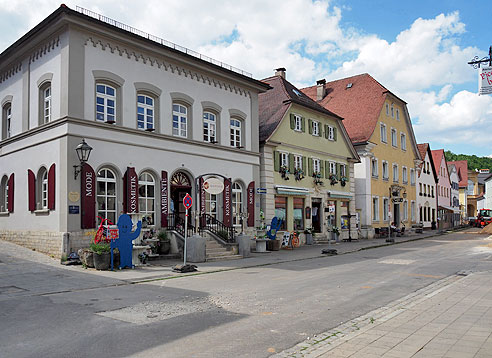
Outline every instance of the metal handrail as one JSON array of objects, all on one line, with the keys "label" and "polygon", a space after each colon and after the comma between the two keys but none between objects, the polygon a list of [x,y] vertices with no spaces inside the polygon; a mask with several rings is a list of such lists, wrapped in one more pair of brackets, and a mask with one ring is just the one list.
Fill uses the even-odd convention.
[{"label": "metal handrail", "polygon": [[[171,213],[173,214],[168,214],[168,222],[167,229],[169,230],[173,230],[177,232],[184,237],[185,235],[185,220],[178,214],[177,214]],[[189,237],[193,235],[195,231],[194,228],[193,221],[190,217],[188,220],[187,227],[187,236]]]},{"label": "metal handrail", "polygon": [[218,220],[214,217],[208,214],[201,215],[199,232],[201,233],[205,230],[208,230],[214,234],[228,243],[235,243],[235,231],[233,227],[227,226],[222,222]]},{"label": "metal handrail", "polygon": [[176,44],[132,27],[105,16],[79,6],[76,6],[76,11],[85,15],[106,23],[121,29],[163,45],[192,56],[221,67],[248,77],[252,78],[252,74],[235,67],[214,59],[182,46]]}]

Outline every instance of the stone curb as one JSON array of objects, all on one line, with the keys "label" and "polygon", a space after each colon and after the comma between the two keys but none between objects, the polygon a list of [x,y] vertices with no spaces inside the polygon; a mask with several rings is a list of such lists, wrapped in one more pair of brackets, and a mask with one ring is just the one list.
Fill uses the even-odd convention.
[{"label": "stone curb", "polygon": [[391,303],[354,319],[348,321],[338,326],[299,343],[291,348],[270,356],[272,358],[314,358],[322,356],[331,350],[355,337],[372,329],[409,309],[451,286],[456,282],[465,277],[458,275],[452,275],[431,284]]}]

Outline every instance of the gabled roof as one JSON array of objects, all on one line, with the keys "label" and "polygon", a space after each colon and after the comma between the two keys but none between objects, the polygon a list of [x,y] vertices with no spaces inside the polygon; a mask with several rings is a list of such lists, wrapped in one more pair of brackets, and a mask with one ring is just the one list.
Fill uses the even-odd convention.
[{"label": "gabled roof", "polygon": [[452,161],[447,163],[449,164],[453,164],[456,166],[458,173],[459,179],[460,177],[459,187],[467,187],[468,185],[468,167],[467,160],[463,160],[459,161]]},{"label": "gabled roof", "polygon": [[437,150],[433,150],[431,151],[432,155],[432,159],[436,167],[440,167],[442,159],[442,158],[444,155],[444,149],[439,149]]},{"label": "gabled roof", "polygon": [[[392,93],[367,73],[364,74],[358,75],[334,81],[324,84],[325,96],[318,103],[325,108],[338,114],[345,118],[344,124],[351,139],[354,144],[368,141],[374,131],[386,98],[386,94]],[[304,93],[314,100],[317,100],[317,85],[301,89]]]},{"label": "gabled roof", "polygon": [[281,122],[286,112],[292,103],[297,104],[335,118],[341,120],[342,118],[330,111],[324,108],[303,93],[293,85],[281,76],[274,76],[261,80],[272,88],[266,92],[259,94],[259,136],[260,142],[264,142],[270,137]]},{"label": "gabled roof", "polygon": [[430,162],[435,181],[437,182],[438,178],[437,176],[437,172],[436,168],[432,159],[432,150],[431,152],[429,143],[424,143],[420,144],[417,144],[417,146],[420,156],[422,160],[418,168],[417,168],[419,176],[420,177],[421,170],[423,166],[426,155],[426,152],[429,156]]}]

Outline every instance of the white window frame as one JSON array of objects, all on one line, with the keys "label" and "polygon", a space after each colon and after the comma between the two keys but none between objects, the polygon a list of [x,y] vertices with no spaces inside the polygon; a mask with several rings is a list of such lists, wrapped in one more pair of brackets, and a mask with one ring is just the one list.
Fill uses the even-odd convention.
[{"label": "white window frame", "polygon": [[12,135],[11,129],[12,109],[12,102],[7,102],[2,108],[2,119],[4,123],[2,123],[2,127],[5,131],[3,134],[3,138],[1,139],[6,139],[11,137]]},{"label": "white window frame", "polygon": [[415,174],[415,170],[414,168],[410,168],[410,184],[413,186],[415,186],[415,178],[416,180]]},{"label": "white window frame", "polygon": [[319,133],[319,127],[320,129],[319,123],[318,121],[314,121],[313,119],[312,124],[312,134],[313,136],[317,136],[321,135]]},{"label": "white window frame", "polygon": [[303,161],[303,157],[300,155],[294,155],[294,168],[296,169],[300,169],[302,170]]},{"label": "white window frame", "polygon": [[401,149],[404,151],[406,151],[406,134],[402,132],[400,134]]},{"label": "white window frame", "polygon": [[336,171],[336,162],[334,162],[330,161],[329,164],[329,173],[332,174],[336,175],[337,174]]},{"label": "white window frame", "polygon": [[289,168],[289,153],[285,152],[279,152],[280,154],[280,165],[282,166],[286,166],[284,167]]},{"label": "white window frame", "polygon": [[[96,121],[111,123],[116,123],[117,98],[117,90],[115,86],[100,82],[96,82],[96,103],[95,105]],[[99,92],[100,87],[104,88],[104,92]],[[113,94],[107,92],[113,92]]]},{"label": "white window frame", "polygon": [[334,127],[329,125],[328,128],[328,140],[334,141]]},{"label": "white window frame", "polygon": [[405,184],[409,183],[408,182],[408,170],[406,166],[402,166],[402,182]]},{"label": "white window frame", "polygon": [[386,143],[387,143],[387,134],[386,125],[384,123],[380,123],[380,130],[381,142]]},{"label": "white window frame", "polygon": [[400,118],[400,115],[398,107],[396,110],[396,118],[399,122]]},{"label": "white window frame", "polygon": [[380,212],[379,201],[379,197],[377,196],[373,196],[372,199],[372,221],[374,221],[376,222],[380,220],[379,217]]},{"label": "white window frame", "polygon": [[312,158],[313,168],[313,173],[321,173],[321,163],[320,159],[316,158]]},{"label": "white window frame", "polygon": [[346,168],[346,164],[344,163],[339,163],[340,173],[340,177],[347,177]]},{"label": "white window frame", "polygon": [[389,166],[387,161],[383,160],[382,163],[382,174],[383,180],[389,180]]},{"label": "white window frame", "polygon": [[236,118],[231,118],[230,121],[230,143],[231,147],[235,147],[238,148],[242,147],[242,121]]},{"label": "white window frame", "polygon": [[[155,215],[156,197],[156,181],[154,177],[151,173],[147,172],[142,172],[138,178],[139,194],[139,212],[147,217],[150,216],[151,218],[151,222],[146,222],[150,225],[155,225],[155,221],[156,217]],[[149,191],[148,188],[153,187],[154,196],[149,196],[147,195]],[[140,188],[143,187],[143,196],[142,194]]]},{"label": "white window frame", "polygon": [[48,84],[47,86],[43,88],[43,123],[45,124],[50,122],[51,120],[51,101],[52,97],[51,88],[51,84]]},{"label": "white window frame", "polygon": [[389,198],[387,197],[383,197],[383,221],[388,222],[389,220]]},{"label": "white window frame", "polygon": [[48,171],[45,169],[42,174],[41,183],[41,194],[40,198],[41,202],[41,209],[47,209],[48,207]]},{"label": "white window frame", "polygon": [[[114,218],[111,221],[115,222],[117,218],[117,194],[118,190],[117,179],[115,172],[111,169],[107,168],[102,168],[98,171],[96,180],[97,182],[96,193],[97,199],[104,198],[105,208],[100,210],[99,207],[99,199],[96,203],[97,207],[97,215],[101,216],[104,218],[108,218],[108,214],[113,214]],[[114,189],[115,187],[114,195],[108,195],[108,183],[114,183]],[[99,185],[100,181],[104,183],[104,194],[100,194],[99,189]],[[114,198],[114,205],[112,208],[108,208],[108,203],[110,198]],[[107,176],[107,172],[112,173],[112,178]],[[100,176],[103,171],[106,172],[104,176]]]},{"label": "white window frame", "polygon": [[408,220],[408,202],[409,201],[405,200],[403,202],[403,220],[406,221]]},{"label": "white window frame", "polygon": [[398,164],[393,163],[392,166],[393,183],[394,182],[399,182],[399,169]]},{"label": "white window frame", "polygon": [[394,118],[394,104],[391,104],[391,117]]},{"label": "white window frame", "polygon": [[205,142],[214,143],[218,140],[216,138],[217,124],[217,118],[216,114],[210,111],[204,111],[203,114],[203,139]]},{"label": "white window frame", "polygon": [[232,204],[233,226],[236,227],[240,227],[241,225],[241,218],[238,214],[242,214],[243,198],[243,189],[241,184],[235,181],[232,185]]},{"label": "white window frame", "polygon": [[172,105],[172,135],[180,137],[187,138],[188,132],[188,107],[183,104],[174,102]]},{"label": "white window frame", "polygon": [[218,218],[218,197],[217,195],[206,192],[206,213],[212,217],[216,219]]},{"label": "white window frame", "polygon": [[371,161],[371,176],[374,178],[378,178],[379,174],[378,165],[378,159],[376,158],[372,158]]},{"label": "white window frame", "polygon": [[385,104],[386,110],[386,115],[389,116],[389,104],[387,103]]},{"label": "white window frame", "polygon": [[9,179],[6,175],[0,180],[0,212],[8,212],[8,183]]},{"label": "white window frame", "polygon": [[411,203],[411,221],[414,222],[416,221],[416,208],[415,201],[412,200]]},{"label": "white window frame", "polygon": [[301,132],[302,130],[302,117],[298,115],[294,115],[294,130],[297,131]]},{"label": "white window frame", "polygon": [[393,143],[391,143],[393,147],[398,147],[397,136],[397,130],[395,128],[391,128],[391,142]]},{"label": "white window frame", "polygon": [[[142,93],[137,93],[137,129],[141,130],[152,131],[155,129],[155,98],[149,95]],[[139,101],[143,98],[143,103]],[[148,103],[150,100],[151,104]]]}]

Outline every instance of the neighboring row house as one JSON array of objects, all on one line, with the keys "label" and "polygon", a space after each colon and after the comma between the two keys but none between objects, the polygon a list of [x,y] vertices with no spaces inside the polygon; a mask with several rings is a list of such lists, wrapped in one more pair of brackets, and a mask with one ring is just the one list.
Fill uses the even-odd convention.
[{"label": "neighboring row house", "polygon": [[[97,226],[98,216],[115,221],[120,213],[125,212],[141,217],[152,227],[182,227],[180,223],[184,216],[183,197],[188,192],[194,199],[193,212],[202,217],[201,226],[213,222],[226,228],[240,228],[241,219],[247,220],[244,225],[252,230],[259,221],[259,211],[255,203],[255,186],[260,177],[260,160],[258,130],[258,94],[267,90],[270,86],[252,78],[249,74],[212,60],[206,61],[173,44],[157,38],[140,36],[123,24],[101,21],[98,15],[85,10],[74,11],[63,5],[0,55],[0,97],[2,108],[2,118],[0,150],[0,183],[2,187],[0,206],[0,238],[17,242],[44,252],[60,255],[61,251],[73,250],[87,244],[90,232]],[[80,174],[75,178],[74,167],[80,164],[75,150],[84,138],[93,149],[89,161],[82,166]],[[223,187],[222,191],[206,191],[203,182],[212,178]]]},{"label": "neighboring row house", "polygon": [[363,237],[372,238],[381,227],[388,227],[392,222],[398,227],[408,227],[417,222],[416,203],[416,169],[421,161],[406,103],[387,89],[367,73],[330,82],[323,80],[318,81],[317,85],[301,90],[309,97],[325,108],[344,118],[344,125],[361,161],[354,167],[355,187],[355,202],[360,230]]},{"label": "neighboring row house", "polygon": [[424,229],[437,228],[437,184],[438,180],[437,173],[432,156],[429,143],[424,143],[422,144],[418,144],[418,147],[422,161],[417,170],[417,195],[418,217],[418,222],[422,224]]},{"label": "neighboring row house", "polygon": [[349,220],[355,216],[354,183],[354,165],[359,159],[342,123],[342,118],[316,103],[285,79],[285,69],[279,68],[273,77],[262,80],[272,88],[259,96],[261,171],[261,187],[266,189],[266,193],[262,195],[261,206],[267,220],[276,217],[282,220],[282,230],[303,232],[306,228],[312,228],[318,238],[325,238],[334,226],[341,229],[342,239],[358,238],[354,220]]},{"label": "neighboring row house", "polygon": [[459,198],[460,220],[460,224],[465,224],[468,220],[469,217],[468,212],[468,164],[466,160],[462,160],[460,161],[454,161],[448,162],[448,165],[452,165],[456,168],[459,181],[458,180]]},{"label": "neighboring row house", "polygon": [[437,181],[437,196],[439,227],[441,229],[446,229],[453,226],[453,216],[454,212],[451,206],[451,184],[449,176],[447,162],[442,148],[438,150],[432,150],[433,161],[437,172],[438,183]]}]

